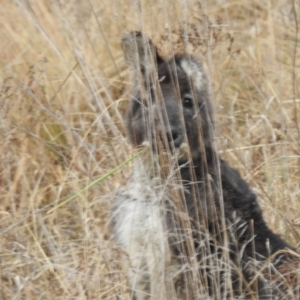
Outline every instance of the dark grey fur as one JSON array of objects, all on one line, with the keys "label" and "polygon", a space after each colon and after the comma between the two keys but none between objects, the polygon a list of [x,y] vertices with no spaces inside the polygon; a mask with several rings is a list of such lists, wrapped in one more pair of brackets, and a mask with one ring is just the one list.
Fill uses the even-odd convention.
[{"label": "dark grey fur", "polygon": [[[179,166],[184,192],[185,201],[193,233],[194,245],[199,262],[203,261],[203,256],[209,254],[201,252],[201,244],[203,231],[199,228],[205,227],[212,237],[208,246],[210,254],[216,254],[226,244],[229,248],[229,258],[233,264],[242,270],[246,281],[250,280],[251,274],[247,270],[247,264],[253,259],[262,260],[284,248],[294,249],[281,238],[270,230],[263,218],[262,212],[254,192],[235,169],[231,168],[225,161],[219,158],[213,146],[214,128],[213,115],[207,78],[199,61],[189,55],[176,55],[168,60],[163,59],[158,53],[156,48],[152,41],[138,32],[132,32],[125,35],[122,41],[126,60],[133,68],[133,88],[132,99],[127,112],[127,129],[130,142],[135,146],[141,145],[146,141],[150,142],[153,152],[157,151],[157,141],[161,140],[167,151],[175,152],[184,143],[188,144],[190,151],[190,157],[183,156],[179,161]],[[114,205],[113,214],[113,231],[116,241],[125,248],[131,243],[124,242],[124,233],[122,239],[119,227],[121,226],[120,218],[126,220],[126,211],[125,207],[127,199],[135,197],[125,190],[118,195]],[[243,297],[245,285],[241,281],[237,271],[232,270],[232,288],[236,297]],[[176,226],[176,231],[180,232],[179,226],[170,212],[163,214],[167,228],[171,233]],[[168,244],[174,256],[180,257],[182,250],[170,237]],[[269,299],[267,294],[273,294],[259,281],[258,286],[260,299]],[[206,283],[213,285],[214,278],[208,278]],[[144,282],[151,281],[151,277],[147,277],[139,280]],[[147,299],[137,292],[135,296],[139,299]],[[216,295],[214,290],[208,292],[210,296]],[[150,293],[147,283],[144,292]],[[230,298],[226,290],[222,295]],[[284,260],[287,256],[281,255],[279,259]],[[192,296],[188,297],[180,296],[184,299],[192,299]],[[210,274],[210,270],[206,270],[204,274]],[[254,236],[254,242],[249,242]],[[224,225],[228,229],[224,231]],[[228,244],[224,242],[227,238]]]}]

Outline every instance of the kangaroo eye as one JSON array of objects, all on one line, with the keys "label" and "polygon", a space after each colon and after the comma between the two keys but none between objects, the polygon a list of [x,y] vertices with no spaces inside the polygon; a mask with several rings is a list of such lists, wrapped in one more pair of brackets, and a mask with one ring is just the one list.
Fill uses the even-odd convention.
[{"label": "kangaroo eye", "polygon": [[183,105],[183,107],[188,108],[192,108],[194,104],[193,102],[193,98],[190,96],[185,96],[182,101]]}]

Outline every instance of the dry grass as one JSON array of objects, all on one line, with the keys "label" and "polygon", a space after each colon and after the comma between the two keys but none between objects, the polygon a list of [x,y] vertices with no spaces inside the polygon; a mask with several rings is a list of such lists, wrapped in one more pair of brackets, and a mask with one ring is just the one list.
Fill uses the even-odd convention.
[{"label": "dry grass", "polygon": [[1,46],[0,61],[0,130],[1,134],[0,151],[0,235],[0,299],[128,299],[127,283],[118,257],[120,253],[107,238],[106,225],[112,192],[122,185],[130,171],[129,167],[124,168],[64,205],[47,213],[62,200],[75,193],[118,165],[128,157],[129,150],[124,133],[123,114],[127,104],[128,73],[120,47],[120,37],[125,30],[143,30],[161,46],[161,53],[183,48],[178,33],[187,32],[194,37],[188,50],[203,58],[211,77],[217,129],[217,142],[221,155],[241,171],[258,193],[265,217],[272,228],[293,245],[299,246],[300,206],[300,162],[299,158],[300,142],[300,44],[297,39],[300,10],[299,2],[278,0],[228,1],[216,0],[207,2],[179,1],[101,1],[59,0],[49,1],[27,0],[9,1],[1,0],[0,35]]}]

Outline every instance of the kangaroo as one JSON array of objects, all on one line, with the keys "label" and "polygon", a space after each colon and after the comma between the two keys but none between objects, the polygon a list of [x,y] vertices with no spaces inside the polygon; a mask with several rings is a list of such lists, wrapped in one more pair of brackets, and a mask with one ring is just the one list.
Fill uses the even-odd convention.
[{"label": "kangaroo", "polygon": [[[126,61],[133,70],[133,86],[131,100],[126,117],[127,131],[130,143],[135,147],[148,145],[148,154],[134,162],[133,172],[125,187],[118,191],[114,200],[111,218],[113,240],[128,253],[129,268],[128,274],[133,296],[136,300],[153,299],[242,299],[248,298],[271,299],[275,292],[266,284],[264,279],[253,280],[254,274],[251,266],[264,260],[280,250],[286,249],[295,250],[287,242],[270,230],[265,221],[255,193],[241,177],[238,171],[230,167],[224,160],[220,159],[214,148],[214,125],[212,104],[210,99],[209,82],[200,61],[193,56],[176,54],[167,60],[160,56],[154,43],[140,32],[131,32],[124,35],[122,44]],[[287,255],[282,250],[279,255],[274,255],[274,260],[283,261],[287,259]],[[164,166],[168,166],[168,172],[164,171]]]}]

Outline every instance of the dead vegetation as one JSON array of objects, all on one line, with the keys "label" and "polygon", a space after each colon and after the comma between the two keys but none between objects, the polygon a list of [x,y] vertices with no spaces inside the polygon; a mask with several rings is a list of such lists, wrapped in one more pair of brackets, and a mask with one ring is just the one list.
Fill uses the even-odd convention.
[{"label": "dead vegetation", "polygon": [[52,210],[62,201],[81,190],[95,180],[113,169],[126,159],[130,152],[124,133],[123,115],[128,99],[127,93],[130,82],[120,46],[120,39],[125,30],[143,30],[159,44],[164,55],[176,50],[193,52],[203,60],[211,78],[217,130],[216,139],[220,155],[241,171],[258,193],[268,224],[292,245],[299,246],[300,206],[299,154],[300,130],[299,90],[300,74],[300,44],[297,39],[300,10],[299,3],[282,1],[181,1],[100,1],[60,0],[54,1],[1,1],[0,106],[0,216],[1,220],[0,231],[0,299],[129,299],[126,280],[119,257],[120,252],[107,238],[106,224],[112,192],[122,185],[131,168],[127,166],[85,191],[64,205]]}]

